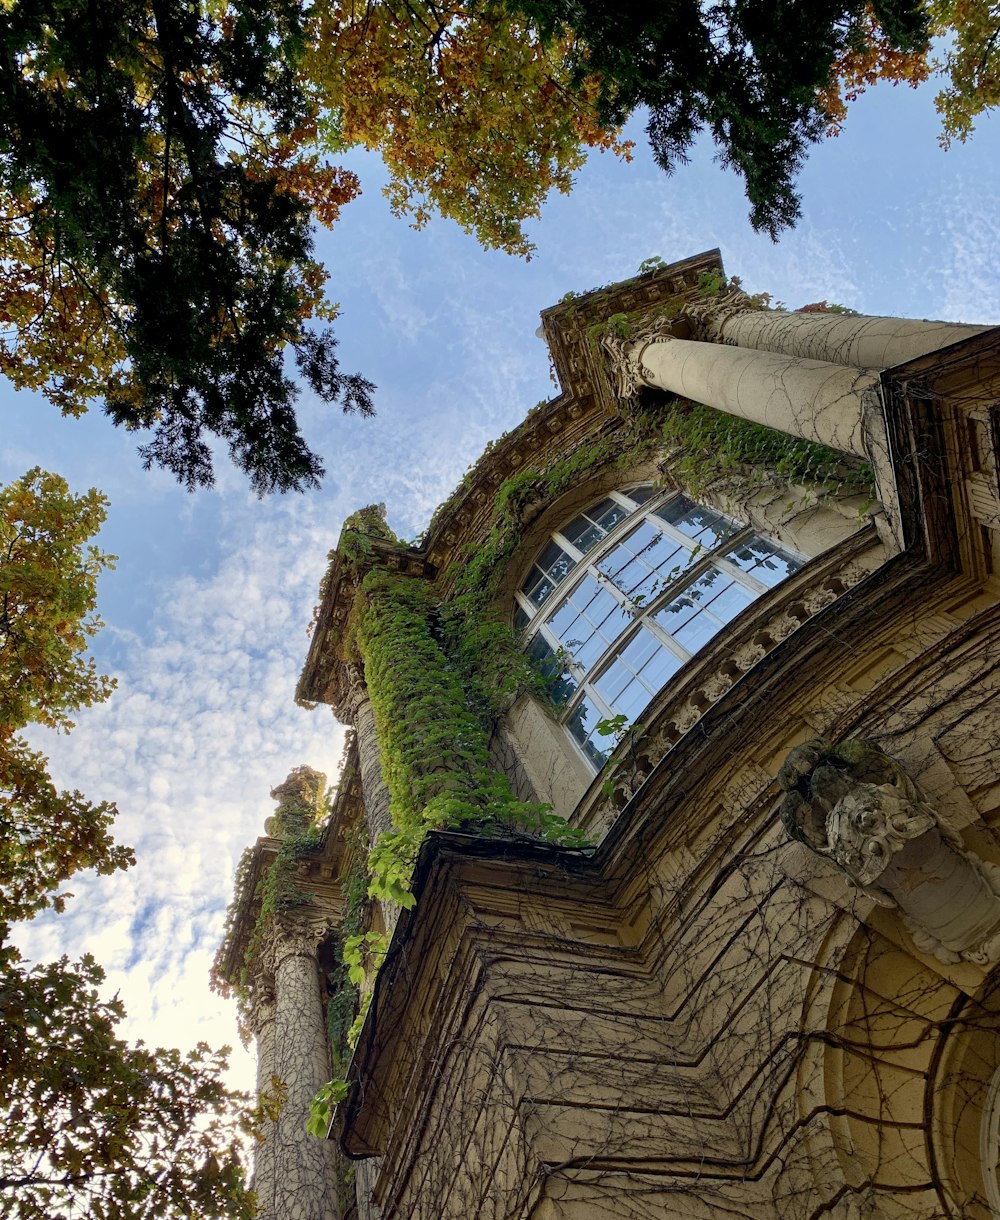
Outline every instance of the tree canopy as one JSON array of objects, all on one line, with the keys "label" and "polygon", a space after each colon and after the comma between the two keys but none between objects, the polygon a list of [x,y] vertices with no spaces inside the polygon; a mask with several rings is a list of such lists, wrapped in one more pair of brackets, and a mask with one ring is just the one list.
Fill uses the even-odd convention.
[{"label": "tree canopy", "polygon": [[109,830],[116,812],[110,803],[93,804],[77,792],[58,792],[49,777],[46,758],[31,748],[20,732],[32,722],[69,732],[72,712],[106,699],[114,685],[86,655],[88,641],[101,625],[95,611],[97,577],[114,559],[88,543],[104,520],[106,501],[96,490],[75,497],[61,477],[35,469],[0,491],[0,928],[14,920],[27,918],[48,905],[62,906],[58,888],[76,870],[89,867],[105,873],[129,866],[133,853],[113,843]]},{"label": "tree canopy", "polygon": [[250,1218],[254,1213],[252,1196],[245,1187],[240,1140],[248,1126],[233,1109],[241,1100],[224,1086],[225,1053],[214,1054],[202,1044],[189,1054],[128,1044],[114,1033],[125,1014],[120,1001],[100,998],[103,971],[90,956],[73,965],[66,959],[26,970],[10,945],[0,947],[0,1211],[11,1220],[48,1220],[61,1215],[107,1220],[169,1220],[194,1217]]},{"label": "tree canopy", "polygon": [[927,51],[927,20],[921,0],[735,0],[731,3],[706,5],[690,0],[655,5],[634,0],[510,0],[550,40],[573,30],[577,39],[571,60],[578,83],[596,73],[599,84],[596,100],[598,119],[608,126],[619,124],[640,107],[648,108],[647,134],[657,163],[668,173],[684,162],[697,135],[705,129],[717,145],[721,162],[735,169],[745,182],[752,226],[773,236],[799,219],[800,201],[793,182],[810,144],[820,138],[829,122],[820,93],[828,85],[838,60],[849,47],[866,43],[873,20],[884,45],[900,52]]},{"label": "tree canopy", "polygon": [[843,121],[846,103],[877,78],[917,83],[929,75],[929,34],[952,32],[944,66],[952,82],[938,98],[946,139],[966,137],[978,112],[1000,100],[1000,32],[990,0],[740,0],[708,5],[689,0],[369,0],[275,0],[0,0],[0,369],[18,386],[38,389],[68,415],[101,401],[114,423],[145,432],[140,454],[192,487],[213,481],[212,437],[221,438],[258,492],[306,488],[318,482],[324,466],[300,434],[295,416],[296,386],[285,359],[289,349],[305,382],[321,399],[364,414],[372,412],[372,383],[339,367],[323,268],[314,255],[312,221],[331,226],[360,188],[356,175],[333,162],[357,145],[379,151],[391,175],[387,193],[394,211],[420,225],[435,211],[454,219],[487,246],[527,256],[532,248],[524,228],[551,189],[568,191],[589,149],[630,156],[619,125],[645,107],[653,155],[668,173],[685,160],[702,131],[746,184],[753,226],[774,236],[800,215],[795,176],[811,144]]},{"label": "tree canopy", "polygon": [[831,118],[831,134],[837,134],[847,111],[846,103],[854,100],[868,87],[882,80],[917,86],[939,71],[947,83],[936,95],[935,104],[943,124],[939,142],[947,148],[954,139],[964,142],[971,134],[978,116],[1000,104],[1000,13],[992,0],[928,0],[927,9],[930,33],[943,39],[943,57],[928,55],[928,48],[901,53],[889,43],[877,21],[870,15],[864,37],[854,40],[835,64],[829,87],[823,92],[822,101]]},{"label": "tree canopy", "polygon": [[190,1054],[126,1044],[114,1031],[125,1013],[120,1002],[100,997],[103,971],[91,957],[28,967],[11,941],[12,925],[50,906],[60,911],[67,897],[60,888],[80,868],[108,874],[133,863],[131,850],[115,844],[110,833],[116,810],[112,803],[93,804],[77,792],[58,792],[49,775],[47,760],[29,746],[20,731],[34,723],[69,732],[73,712],[108,698],[114,684],[84,654],[101,621],[95,615],[97,577],[114,559],[89,542],[104,520],[105,500],[96,490],[74,496],[60,477],[35,469],[0,491],[0,1212],[14,1220],[47,1220],[62,1213],[108,1220],[172,1217],[250,1217],[253,1201],[242,1180],[241,1137],[251,1124],[244,1098],[227,1090],[220,1080],[226,1057],[201,1046]]},{"label": "tree canopy", "polygon": [[591,75],[576,76],[573,32],[546,36],[532,26],[525,16],[499,0],[441,4],[433,0],[383,0],[359,5],[350,0],[336,0],[313,10],[303,71],[321,115],[319,138],[332,155],[356,145],[379,151],[390,173],[388,196],[395,214],[410,217],[418,228],[436,211],[455,220],[487,247],[527,256],[533,249],[522,228],[553,189],[567,193],[589,149],[611,150],[627,158],[632,147],[599,121],[596,109],[599,82]]},{"label": "tree canopy", "polygon": [[366,414],[372,410],[370,381],[340,372],[332,332],[309,325],[331,314],[322,302],[325,273],[313,256],[311,215],[329,223],[359,189],[353,174],[322,164],[308,148],[310,109],[295,76],[304,38],[296,0],[230,0],[222,17],[196,0],[17,0],[0,6],[0,322],[6,329],[0,368],[19,387],[37,388],[67,414],[78,414],[98,399],[116,424],[152,432],[140,451],[146,463],[165,466],[189,487],[212,482],[211,434],[222,438],[258,493],[314,485],[323,466],[300,436],[294,413],[296,386],[285,369],[284,352],[290,346],[306,383],[320,398]]}]

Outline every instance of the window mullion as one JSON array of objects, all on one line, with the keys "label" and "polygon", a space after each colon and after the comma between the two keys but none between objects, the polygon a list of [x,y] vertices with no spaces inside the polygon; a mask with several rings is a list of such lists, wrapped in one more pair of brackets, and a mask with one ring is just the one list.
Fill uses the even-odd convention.
[{"label": "window mullion", "polygon": [[533,620],[539,612],[540,607],[535,606],[525,594],[519,590],[515,590],[514,595],[517,605],[521,609],[529,616],[529,620]]},{"label": "window mullion", "polygon": [[[614,718],[616,714],[614,710],[598,692],[590,681],[581,684],[581,693],[600,714],[600,719],[606,720]],[[576,701],[578,704],[579,696]]]},{"label": "window mullion", "polygon": [[669,632],[652,618],[653,612],[652,610],[643,619],[643,624],[657,640],[675,655],[686,662],[693,654],[671,636]]},{"label": "window mullion", "polygon": [[550,538],[557,543],[561,548],[575,560],[576,564],[581,563],[584,559],[584,553],[581,551],[558,531],[554,531]]}]

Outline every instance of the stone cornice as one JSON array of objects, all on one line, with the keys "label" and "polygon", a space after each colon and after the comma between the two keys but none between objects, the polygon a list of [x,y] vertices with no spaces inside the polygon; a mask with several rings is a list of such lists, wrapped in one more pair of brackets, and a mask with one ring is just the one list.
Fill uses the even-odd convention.
[{"label": "stone cornice", "polygon": [[631,320],[653,314],[669,305],[672,313],[685,304],[699,300],[699,278],[705,275],[723,274],[721,251],[713,249],[636,277],[568,299],[542,312],[542,324],[557,376],[565,394],[572,397],[593,396],[602,413],[613,414],[618,410],[616,392],[609,375],[607,360],[596,333],[611,318],[623,314]]},{"label": "stone cornice", "polygon": [[327,572],[320,586],[320,601],[314,622],[310,647],[296,687],[296,702],[305,705],[324,703],[333,706],[340,719],[349,722],[350,714],[343,701],[347,665],[341,655],[341,648],[356,593],[365,575],[376,567],[406,575],[429,578],[435,574],[423,547],[409,547],[372,537],[370,553],[347,563],[338,548],[330,552]]}]

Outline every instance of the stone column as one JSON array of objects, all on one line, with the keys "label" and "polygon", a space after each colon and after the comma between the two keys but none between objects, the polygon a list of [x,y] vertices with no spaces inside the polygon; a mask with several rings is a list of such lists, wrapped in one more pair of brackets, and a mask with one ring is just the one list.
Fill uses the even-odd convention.
[{"label": "stone column", "polygon": [[[275,1014],[275,998],[271,987],[258,983],[254,994],[250,1019],[256,1042],[256,1093],[258,1100],[263,1093],[272,1091],[272,1078],[274,1074]],[[254,1150],[254,1186],[258,1199],[258,1215],[262,1217],[275,1215],[274,1198],[275,1179],[274,1170],[275,1125],[268,1120],[263,1133],[263,1141],[257,1144]]]},{"label": "stone column", "polygon": [[355,1179],[358,1220],[381,1220],[382,1211],[372,1195],[381,1169],[382,1157],[374,1157],[355,1162]]},{"label": "stone column", "polygon": [[695,303],[685,311],[703,341],[856,367],[879,369],[892,367],[974,336],[990,328],[953,323],[820,312],[795,313],[754,308],[745,294],[730,294],[718,301]]},{"label": "stone column", "polygon": [[[335,1182],[335,1150],[331,1142],[313,1137],[305,1130],[312,1098],[329,1081],[331,1069],[320,993],[316,947],[327,929],[321,920],[293,911],[278,914],[263,953],[268,973],[274,977],[274,1013],[271,1058],[273,1071],[286,1087],[286,1101],[272,1132],[272,1151],[263,1158],[271,1183],[265,1180],[258,1160],[259,1220],[339,1220]],[[258,1066],[258,1080],[263,1069]]]},{"label": "stone column", "polygon": [[879,375],[878,371],[742,348],[667,337],[633,342],[623,353],[629,371],[640,384],[655,387],[716,409],[857,456],[866,457],[862,419],[865,400],[878,395]]}]

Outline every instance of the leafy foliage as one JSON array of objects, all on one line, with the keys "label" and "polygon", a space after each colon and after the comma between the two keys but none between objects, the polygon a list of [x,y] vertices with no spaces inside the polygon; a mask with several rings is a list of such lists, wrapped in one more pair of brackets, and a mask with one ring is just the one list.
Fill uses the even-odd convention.
[{"label": "leafy foliage", "polygon": [[552,189],[569,192],[573,174],[584,162],[586,148],[610,149],[627,158],[630,148],[599,124],[594,107],[597,83],[592,76],[574,84],[571,79],[572,36],[542,40],[524,19],[494,0],[473,4],[439,3],[434,0],[379,0],[358,5],[348,0],[318,7],[304,67],[325,114],[320,133],[331,152],[357,145],[378,150],[391,174],[387,194],[394,212],[422,227],[434,209],[457,222],[485,246],[527,256],[532,248],[521,222],[538,214],[541,202]]},{"label": "leafy foliage", "polygon": [[116,810],[111,803],[92,804],[78,792],[58,792],[48,775],[46,758],[29,746],[19,732],[32,722],[69,732],[73,711],[107,699],[115,683],[97,672],[93,659],[84,658],[88,640],[101,625],[95,614],[97,577],[114,559],[87,542],[104,520],[106,499],[94,490],[75,497],[61,477],[36,469],[0,490],[0,924],[27,917],[49,904],[62,905],[58,887],[80,867],[107,873],[130,865],[131,850],[114,845],[109,832]]},{"label": "leafy foliage", "polygon": [[873,476],[870,466],[838,451],[698,404],[677,400],[669,405],[661,420],[661,441],[673,451],[670,466],[673,475],[691,494],[696,494],[722,478],[736,474],[750,487],[767,482],[772,484],[807,483],[828,491],[833,489],[868,494],[872,491]]},{"label": "leafy foliage", "polygon": [[1000,105],[1000,12],[991,0],[931,0],[930,11],[935,32],[951,36],[943,67],[950,83],[936,98],[936,106],[942,117],[942,142],[946,147],[953,138],[964,142],[973,131],[975,118],[986,110]]},{"label": "leafy foliage", "polygon": [[9,940],[12,922],[65,902],[60,886],[80,868],[108,874],[133,862],[131,850],[115,845],[109,833],[116,811],[111,803],[92,804],[78,792],[57,792],[47,772],[47,761],[18,732],[33,723],[69,732],[73,711],[107,699],[114,685],[82,654],[101,623],[94,613],[97,577],[114,560],[89,542],[104,520],[105,498],[95,491],[73,496],[62,478],[35,469],[0,491],[0,1213],[15,1220],[44,1220],[67,1213],[103,1220],[172,1217],[250,1217],[253,1200],[243,1183],[240,1142],[253,1126],[242,1095],[230,1093],[220,1081],[226,1058],[201,1046],[190,1054],[128,1045],[114,1033],[125,1012],[119,1000],[102,1000],[99,989],[105,974],[91,957],[27,967]]},{"label": "leafy foliage", "polygon": [[67,959],[28,970],[19,965],[15,949],[0,947],[0,1211],[12,1220],[46,1220],[65,1213],[103,1220],[161,1220],[174,1217],[251,1217],[255,1209],[243,1181],[240,1140],[251,1130],[249,1120],[235,1117],[233,1104],[247,1099],[230,1093],[221,1082],[226,1052],[212,1053],[203,1043],[186,1056],[176,1051],[128,1045],[114,1034],[125,1013],[119,1000],[103,1000],[98,990],[105,974],[90,956],[71,966]]},{"label": "leafy foliage", "polygon": [[864,18],[864,36],[850,40],[843,54],[836,60],[830,84],[820,95],[829,117],[828,134],[838,135],[846,114],[847,104],[880,80],[917,87],[935,73],[942,73],[949,83],[936,95],[935,104],[942,120],[941,144],[947,148],[954,139],[964,142],[973,131],[976,117],[1000,104],[1000,15],[991,0],[928,0],[929,33],[944,40],[944,59],[931,56],[926,46],[901,50],[884,30],[873,9]]},{"label": "leafy foliage", "polygon": [[27,0],[0,6],[0,321],[6,328],[0,368],[18,387],[38,388],[66,414],[79,414],[99,398],[115,424],[153,431],[141,452],[146,465],[163,465],[189,487],[212,483],[213,458],[206,434],[221,437],[257,492],[313,486],[323,467],[301,438],[294,416],[295,386],[284,370],[284,350],[290,345],[306,383],[321,399],[370,414],[372,384],[339,369],[331,333],[309,329],[309,319],[332,313],[321,302],[325,273],[312,254],[311,213],[328,224],[359,189],[354,175],[325,164],[311,144],[310,107],[294,76],[303,44],[302,17],[297,0],[232,0],[219,20],[198,2],[178,4],[164,0]]},{"label": "leafy foliage", "polygon": [[383,774],[390,793],[393,830],[381,835],[368,856],[372,877],[369,894],[409,907],[414,904],[410,878],[420,845],[430,829],[470,825],[483,834],[538,834],[550,840],[576,844],[579,839],[561,819],[553,819],[546,808],[515,800],[506,777],[491,768],[487,736],[480,718],[467,707],[462,681],[435,635],[432,608],[424,582],[372,571],[363,581],[359,597],[365,601],[355,629],[379,736]]},{"label": "leafy foliage", "polygon": [[[600,0],[514,0],[513,5],[550,39],[563,39],[570,30],[577,37],[570,54],[576,83],[582,85],[598,74],[597,116],[604,125],[616,126],[642,105],[649,108],[647,132],[656,161],[668,173],[687,160],[689,150],[699,132],[705,128],[719,147],[721,161],[744,177],[753,226],[774,236],[800,216],[800,202],[792,183],[809,145],[822,135],[827,119],[818,94],[828,83],[839,56],[865,37],[868,7],[863,0],[747,0],[725,5],[700,5],[692,1],[661,6],[630,0],[610,6]],[[921,0],[877,0],[871,6],[885,44],[901,53],[927,50],[927,21]]]}]

